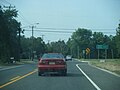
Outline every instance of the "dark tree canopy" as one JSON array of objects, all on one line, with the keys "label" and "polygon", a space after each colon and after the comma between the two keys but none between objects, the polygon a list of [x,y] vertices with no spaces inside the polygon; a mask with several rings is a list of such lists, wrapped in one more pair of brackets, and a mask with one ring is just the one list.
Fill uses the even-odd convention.
[{"label": "dark tree canopy", "polygon": [[19,49],[19,41],[18,32],[22,31],[21,30],[20,27],[20,23],[15,19],[17,16],[17,10],[15,9],[11,9],[3,10],[1,7],[0,12],[0,33],[1,31],[0,36],[0,60],[3,62],[11,62],[10,59],[10,57],[14,57],[17,61],[19,58],[19,51],[18,53]]}]

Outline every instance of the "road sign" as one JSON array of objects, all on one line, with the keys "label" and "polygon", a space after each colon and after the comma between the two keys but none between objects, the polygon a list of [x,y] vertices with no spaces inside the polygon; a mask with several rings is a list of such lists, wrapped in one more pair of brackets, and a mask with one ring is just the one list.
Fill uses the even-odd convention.
[{"label": "road sign", "polygon": [[90,53],[90,49],[88,48],[86,48],[86,52],[87,54]]},{"label": "road sign", "polygon": [[96,48],[99,49],[108,49],[108,45],[96,45]]},{"label": "road sign", "polygon": [[96,49],[98,49],[98,60],[100,55],[100,53],[99,55],[100,49],[104,49],[105,51],[105,59],[107,59],[107,53],[108,45],[96,45]]}]

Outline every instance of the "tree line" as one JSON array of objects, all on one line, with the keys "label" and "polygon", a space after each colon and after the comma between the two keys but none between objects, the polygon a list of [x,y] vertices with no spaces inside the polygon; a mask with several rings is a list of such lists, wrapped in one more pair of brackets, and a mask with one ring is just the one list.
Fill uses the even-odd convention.
[{"label": "tree line", "polygon": [[[67,55],[71,55],[76,58],[90,58],[94,59],[98,58],[98,49],[95,47],[98,45],[106,45],[109,47],[106,49],[107,53],[106,51],[105,53],[105,49],[100,49],[99,52],[99,58],[104,59],[105,57],[111,59],[116,58],[120,58],[120,24],[119,24],[117,29],[116,30],[116,34],[115,36],[111,35],[106,35],[101,32],[93,32],[90,30],[82,28],[79,28],[72,34],[71,39],[70,37],[66,43],[64,40],[59,40],[55,42],[51,42],[46,44],[45,43],[41,37],[34,38],[34,50],[34,56],[35,54],[37,58],[42,55],[42,54],[47,52],[51,53],[53,52],[57,53],[61,53],[65,56]],[[29,59],[30,58],[32,54],[31,50],[32,46],[32,38],[33,37],[29,38],[22,37],[21,39],[22,53],[23,51],[22,55],[26,57],[27,59],[29,55]],[[88,47],[90,50],[89,54],[88,52],[87,54],[86,50]],[[107,56],[104,55],[108,54],[107,55]]]},{"label": "tree line", "polygon": [[[120,58],[120,24],[119,24],[117,29],[116,30],[116,34],[115,36],[109,35],[109,36],[104,34],[101,32],[93,32],[90,30],[82,28],[78,28],[75,32],[73,32],[71,37],[69,38],[67,42],[66,42],[63,40],[59,40],[55,42],[51,42],[46,44],[42,38],[40,37],[36,37],[38,38],[32,37],[28,38],[24,36],[21,36],[21,33],[23,33],[23,31],[21,27],[21,23],[17,21],[17,16],[18,16],[17,12],[19,12],[15,9],[6,9],[6,10],[0,7],[0,62],[7,63],[5,62],[9,63],[12,61],[10,57],[14,57],[14,60],[18,60],[18,61],[22,58],[27,59],[31,59],[31,57],[38,58],[44,53],[49,52],[55,52],[64,54],[65,56],[68,55],[72,55],[73,57],[80,58],[98,58],[98,50],[96,47],[96,45],[108,45],[107,54],[107,58]],[[100,55],[99,58],[105,58],[105,54],[104,49],[102,49],[99,51]],[[86,48],[90,48],[90,52],[88,53],[86,53]]]},{"label": "tree line", "polygon": [[[105,49],[100,49],[99,52],[99,58],[103,58],[103,59],[105,58],[105,54],[107,54],[107,58],[111,58],[109,59],[116,58],[120,58],[120,50],[119,52],[120,48],[120,23],[119,26],[116,31],[116,35],[115,36],[109,35],[110,36],[106,35],[105,35],[101,32],[93,32],[90,30],[85,29],[81,28],[78,28],[78,30],[72,34],[71,38],[69,39],[67,43],[69,44],[67,44],[68,46],[70,51],[69,52],[71,51],[71,53],[74,57],[83,58],[96,58],[94,59],[98,58],[98,49],[95,47],[98,45],[107,45],[108,47],[106,51],[108,52],[105,52]],[[90,52],[88,53],[86,53],[86,49],[89,48],[90,50]]]}]

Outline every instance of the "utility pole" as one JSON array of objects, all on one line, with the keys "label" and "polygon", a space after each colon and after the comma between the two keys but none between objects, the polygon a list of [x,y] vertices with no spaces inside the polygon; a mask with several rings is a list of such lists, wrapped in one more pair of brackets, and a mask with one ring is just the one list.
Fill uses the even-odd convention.
[{"label": "utility pole", "polygon": [[50,40],[48,40],[48,45],[50,42]]},{"label": "utility pole", "polygon": [[99,58],[99,52],[100,52],[98,48],[98,60]]},{"label": "utility pole", "polygon": [[42,36],[42,40],[43,40],[45,35],[40,35]]},{"label": "utility pole", "polygon": [[21,28],[18,29],[19,33],[19,42],[18,40],[19,44],[19,50],[18,48],[19,52],[18,50],[19,54],[19,58],[18,56],[19,62],[20,60],[21,48]]},{"label": "utility pole", "polygon": [[70,51],[71,53],[70,54],[72,55],[72,47],[70,47]]},{"label": "utility pole", "polygon": [[80,56],[79,51],[79,46],[77,47],[78,49],[77,48],[78,52],[78,60],[79,58],[79,54]]},{"label": "utility pole", "polygon": [[105,49],[105,59],[107,59],[107,49]]},{"label": "utility pole", "polygon": [[113,49],[111,49],[112,59],[114,59],[114,56]]},{"label": "utility pole", "polygon": [[[34,29],[35,27],[36,26],[32,25],[32,52],[31,50],[32,54],[32,62],[34,59]],[[36,23],[34,24],[38,24],[40,23]]]},{"label": "utility pole", "polygon": [[34,58],[34,52],[33,54],[34,48],[34,34],[33,30],[35,26],[32,26],[32,62]]}]

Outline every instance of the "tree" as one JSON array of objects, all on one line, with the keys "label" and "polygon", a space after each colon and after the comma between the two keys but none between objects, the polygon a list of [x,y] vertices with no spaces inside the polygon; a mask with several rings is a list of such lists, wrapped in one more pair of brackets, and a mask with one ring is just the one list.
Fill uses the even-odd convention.
[{"label": "tree", "polygon": [[39,57],[44,53],[46,52],[46,46],[43,40],[39,37],[35,38],[34,36],[33,38],[34,44],[32,47],[32,37],[28,38],[24,37],[21,38],[21,43],[22,51],[21,58],[26,59],[33,57],[32,56],[32,49],[33,47],[34,57],[36,54],[38,58]]},{"label": "tree", "polygon": [[[112,58],[113,52],[113,48],[115,52],[115,46],[114,37],[112,35],[110,36],[105,35],[101,32],[94,32],[93,35],[91,30],[84,29],[80,29],[80,28],[75,32],[73,33],[71,37],[68,41],[67,43],[68,49],[68,53],[70,54],[71,52],[74,57],[85,58],[86,56],[86,58],[88,57],[93,58],[97,58],[98,54],[97,56],[98,52],[96,48],[96,45],[107,45],[109,46],[108,53],[109,51],[107,59],[108,58]],[[100,58],[105,58],[105,50],[100,50]],[[88,54],[86,54],[86,48],[89,48],[90,50],[90,56],[88,56]]]},{"label": "tree", "polygon": [[35,51],[37,56],[39,57],[40,56],[44,53],[46,52],[46,47],[45,43],[42,39],[41,37],[37,37],[39,38],[34,38],[34,51]]},{"label": "tree", "polygon": [[21,31],[20,24],[15,18],[17,17],[17,10],[15,9],[9,9],[3,10],[1,7],[0,10],[0,32],[1,30],[0,37],[0,58],[1,62],[11,62],[10,57],[14,57],[16,61],[17,60],[19,59],[19,47],[18,49],[19,45],[19,41],[18,37],[19,39],[18,33]]},{"label": "tree", "polygon": [[119,23],[117,30],[116,31],[116,35],[115,39],[117,51],[118,52],[117,57],[119,57],[120,59],[120,25]]},{"label": "tree", "polygon": [[56,42],[51,42],[48,46],[47,44],[48,48],[47,46],[48,50],[46,51],[50,52],[59,53],[63,53],[61,54],[66,55],[68,50],[66,43],[65,43],[63,39],[62,41],[60,40]]},{"label": "tree", "polygon": [[67,51],[67,55],[72,55],[73,53],[72,41],[70,37],[67,42],[67,46],[68,50]]},{"label": "tree", "polygon": [[110,35],[109,38],[110,38],[109,47],[109,52],[111,53],[108,53],[110,59],[111,58],[114,59],[112,58],[117,58],[117,52],[116,43],[116,39],[115,41],[116,36],[114,36]]},{"label": "tree", "polygon": [[[90,42],[92,35],[92,31],[90,30],[79,28],[78,29],[78,30],[72,34],[72,39],[71,37],[72,41],[71,39],[72,43],[72,46],[73,50],[72,50],[74,54],[73,56],[75,57],[77,56],[80,57],[78,56],[83,57],[83,50],[84,50],[89,47],[90,48],[89,44],[90,46]],[[75,52],[77,53],[74,53]]]}]

